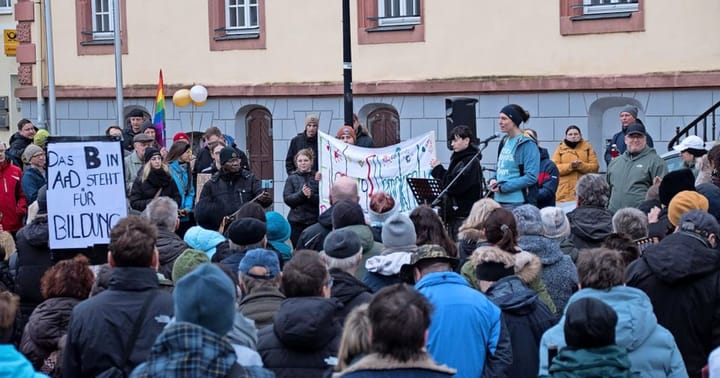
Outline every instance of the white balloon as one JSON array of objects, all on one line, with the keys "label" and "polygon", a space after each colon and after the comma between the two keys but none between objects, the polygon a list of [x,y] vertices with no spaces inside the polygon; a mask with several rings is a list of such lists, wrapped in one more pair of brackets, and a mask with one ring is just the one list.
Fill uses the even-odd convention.
[{"label": "white balloon", "polygon": [[190,95],[191,99],[195,102],[205,102],[208,96],[208,92],[206,88],[204,86],[200,85],[194,85],[190,90]]}]

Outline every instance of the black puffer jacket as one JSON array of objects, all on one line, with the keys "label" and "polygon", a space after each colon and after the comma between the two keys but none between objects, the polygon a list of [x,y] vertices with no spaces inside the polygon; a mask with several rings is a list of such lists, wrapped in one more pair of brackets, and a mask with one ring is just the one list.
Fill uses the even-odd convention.
[{"label": "black puffer jacket", "polygon": [[159,252],[159,262],[160,264],[158,272],[163,274],[166,278],[170,279],[174,263],[177,258],[184,250],[189,248],[187,244],[179,236],[173,232],[161,229],[158,229],[158,236],[156,244]]},{"label": "black puffer jacket", "polygon": [[[319,200],[318,183],[315,179],[315,172],[296,173],[289,175],[284,187],[283,197],[285,204],[289,206],[290,210],[287,217],[288,221],[301,224],[310,225],[317,222],[319,212],[318,211]],[[312,192],[309,198],[302,193],[302,189],[304,185],[308,186]]]},{"label": "black puffer jacket", "polygon": [[31,362],[37,371],[41,368],[45,359],[54,351],[58,350],[58,341],[67,331],[71,314],[73,309],[80,301],[79,299],[67,297],[57,297],[48,299],[39,305],[33,312],[25,329],[20,346],[21,351]]},{"label": "black puffer jacket", "polygon": [[571,226],[571,233],[569,237],[577,249],[592,248],[599,247],[607,236],[612,232],[612,214],[607,210],[603,208],[591,206],[581,206],[568,213],[567,216]]},{"label": "black puffer jacket", "polygon": [[17,233],[16,240],[17,255],[16,292],[20,297],[20,312],[21,324],[16,324],[16,326],[24,328],[26,322],[32,312],[44,299],[41,294],[40,285],[42,276],[52,265],[50,250],[48,243],[49,239],[48,222],[47,216],[36,217],[31,224],[25,226]]},{"label": "black puffer jacket", "polygon": [[297,244],[296,249],[309,249],[317,251],[323,250],[324,242],[326,237],[332,229],[332,212],[333,208],[332,206],[326,210],[326,211],[319,215],[317,222],[307,228],[301,233]]},{"label": "black puffer jacket", "polygon": [[331,269],[330,274],[334,282],[331,291],[331,297],[336,299],[343,304],[343,308],[337,313],[338,324],[344,324],[345,319],[351,310],[361,304],[369,302],[373,297],[371,289],[361,281],[348,273],[337,269]]},{"label": "black puffer jacket", "polygon": [[666,237],[658,244],[648,247],[642,257],[629,265],[626,271],[626,281],[628,286],[636,287],[644,291],[650,299],[659,324],[668,329],[674,337],[682,356],[690,377],[700,377],[702,368],[707,362],[707,357],[712,350],[720,345],[720,253],[717,248],[711,248],[701,236],[682,231],[674,233]]},{"label": "black puffer jacket", "polygon": [[6,157],[15,165],[18,167],[23,168],[23,164],[21,156],[26,147],[32,143],[33,139],[26,138],[16,131],[10,138],[9,142],[9,146],[5,152]]},{"label": "black puffer jacket", "polygon": [[142,181],[142,171],[140,171],[132,186],[129,197],[129,201],[132,208],[138,211],[144,211],[148,204],[157,196],[165,196],[172,199],[180,206],[181,197],[179,191],[170,174],[161,169],[151,172],[146,180]]},{"label": "black puffer jacket", "polygon": [[[207,146],[204,146],[197,155],[193,171],[195,175],[199,173],[208,168],[214,167],[215,164],[211,152]],[[242,169],[250,169],[249,165],[249,161],[247,156],[242,150],[233,147],[238,154],[240,161]]]},{"label": "black puffer jacket", "polygon": [[276,314],[272,327],[267,327],[259,331],[257,350],[261,356],[265,367],[275,373],[278,378],[321,377],[328,368],[328,361],[333,357],[337,357],[342,328],[334,319],[340,305],[333,299],[328,299],[320,297],[297,297],[285,300]]},{"label": "black puffer jacket", "polygon": [[[251,201],[262,193],[261,182],[253,173],[247,170],[242,170],[236,173],[232,173],[221,170],[217,173],[204,185],[199,200],[211,198],[222,204],[225,210],[225,215],[229,215],[237,211],[242,205]],[[262,207],[266,207],[271,204],[259,201],[257,201]]]},{"label": "black puffer jacket", "polygon": [[481,193],[481,168],[479,162],[471,160],[479,150],[471,145],[463,151],[452,153],[450,164],[447,171],[441,164],[432,169],[431,174],[434,178],[440,181],[443,188],[447,188],[450,183],[462,170],[467,165],[472,163],[473,165],[467,169],[448,191],[443,206],[446,216],[446,222],[454,219],[467,217],[473,204],[480,199]]}]

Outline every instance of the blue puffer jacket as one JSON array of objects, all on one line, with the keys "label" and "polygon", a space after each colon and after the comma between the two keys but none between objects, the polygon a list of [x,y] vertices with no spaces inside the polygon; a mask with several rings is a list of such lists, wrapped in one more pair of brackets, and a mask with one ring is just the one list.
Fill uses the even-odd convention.
[{"label": "blue puffer jacket", "polygon": [[436,272],[425,275],[414,287],[429,300],[435,309],[432,314],[427,344],[427,350],[436,362],[457,369],[457,378],[470,377],[476,378],[482,375],[488,354],[495,354],[499,341],[502,325],[500,309],[483,294],[469,286],[466,280],[455,272]]},{"label": "blue puffer jacket", "polygon": [[35,372],[32,365],[28,359],[10,344],[2,344],[0,347],[0,376],[5,377],[47,377],[46,375],[38,372]]},{"label": "blue puffer jacket", "polygon": [[222,234],[216,231],[205,229],[199,226],[193,226],[188,229],[184,237],[184,240],[191,248],[200,250],[205,252],[211,260],[216,251],[216,247],[226,239]]},{"label": "blue puffer jacket", "polygon": [[[643,377],[688,377],[687,373],[679,350],[671,333],[666,329],[658,324],[649,298],[642,290],[625,286],[615,286],[609,290],[583,289],[573,295],[567,304],[570,304],[582,298],[595,298],[603,301],[616,311],[618,318],[616,329],[616,344],[627,349],[632,366],[632,372],[638,372]],[[557,345],[559,349],[566,347],[563,328],[565,319],[564,315],[558,324],[548,330],[541,339],[539,360],[540,366],[539,375],[547,375],[548,360],[547,355],[548,346]]]},{"label": "blue puffer jacket", "polygon": [[[192,211],[194,206],[195,192],[195,187],[192,179],[189,177],[186,163],[181,164],[177,159],[169,164],[170,173],[179,191],[181,200],[178,206],[180,210]],[[187,221],[190,216],[186,216],[180,219],[182,221]]]}]

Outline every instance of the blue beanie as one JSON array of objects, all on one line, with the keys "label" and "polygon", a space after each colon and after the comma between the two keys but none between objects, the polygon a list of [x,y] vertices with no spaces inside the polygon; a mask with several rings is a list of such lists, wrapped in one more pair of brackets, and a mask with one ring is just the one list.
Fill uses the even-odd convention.
[{"label": "blue beanie", "polygon": [[513,209],[512,212],[516,220],[518,233],[520,236],[525,235],[543,235],[543,224],[540,211],[536,206],[527,204]]},{"label": "blue beanie", "polygon": [[206,263],[199,266],[177,282],[173,293],[174,301],[174,308],[176,320],[190,323],[201,326],[219,335],[224,335],[231,330],[234,322],[235,314],[236,288],[229,278],[219,267]]},{"label": "blue beanie", "polygon": [[291,237],[291,228],[289,223],[283,215],[274,211],[270,211],[266,213],[267,241],[273,248],[282,254],[284,260],[289,260],[292,256],[292,248],[285,242]]}]

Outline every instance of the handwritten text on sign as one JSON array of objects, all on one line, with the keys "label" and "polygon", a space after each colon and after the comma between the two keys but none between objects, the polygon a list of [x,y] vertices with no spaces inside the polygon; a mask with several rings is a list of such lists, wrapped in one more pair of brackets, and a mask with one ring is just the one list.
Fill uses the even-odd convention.
[{"label": "handwritten text on sign", "polygon": [[322,177],[319,194],[320,198],[320,213],[330,208],[329,195],[330,189],[335,180],[341,176],[347,176],[357,180],[361,207],[367,213],[371,196],[378,191],[383,191],[389,194],[400,204],[399,208],[400,212],[408,212],[415,208],[417,204],[406,179],[410,177],[415,178],[431,178],[430,171],[430,161],[436,156],[435,143],[435,132],[429,132],[417,137],[402,142],[398,144],[379,148],[365,148],[347,144],[323,132],[319,132],[319,146],[318,151],[319,167]]},{"label": "handwritten text on sign", "polygon": [[48,144],[48,208],[50,239],[50,247],[54,249],[83,248],[98,244],[108,244],[110,229],[127,213],[123,171],[123,157],[120,143],[116,141],[83,141],[81,142],[61,142]]}]

